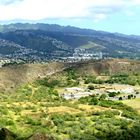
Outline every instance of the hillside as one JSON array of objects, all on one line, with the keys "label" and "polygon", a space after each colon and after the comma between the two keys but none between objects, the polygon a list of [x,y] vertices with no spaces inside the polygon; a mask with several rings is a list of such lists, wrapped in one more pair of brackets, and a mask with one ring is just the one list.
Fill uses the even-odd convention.
[{"label": "hillside", "polygon": [[[138,36],[131,36],[114,33],[105,32],[92,30],[88,29],[82,29],[70,26],[48,25],[50,24],[8,24],[10,25],[5,25],[1,26],[1,29],[0,38],[9,41],[11,41],[26,48],[31,49],[39,52],[34,55],[40,56],[40,54],[41,54],[48,57],[55,57],[70,56],[75,48],[84,48],[91,51],[96,52],[102,51],[102,52],[106,53],[110,56],[115,57],[124,57],[135,58],[139,58],[140,47],[140,37]],[[1,53],[3,54],[3,52],[0,52]]]},{"label": "hillside", "polygon": [[26,83],[34,81],[36,79],[41,78],[47,75],[50,75],[58,71],[62,71],[64,66],[60,63],[53,63],[49,64],[30,64],[18,65],[8,66],[1,68],[0,69],[0,91],[3,92],[7,91],[11,91],[20,85],[24,83]]},{"label": "hillside", "polygon": [[[114,60],[95,61],[91,61],[76,63],[58,63],[54,62],[45,64],[27,64],[6,66],[0,69],[0,86],[3,90],[1,88],[0,95],[0,140],[66,140],[111,140],[139,140],[140,134],[140,110],[139,106],[140,90],[140,62],[121,59],[112,59]],[[114,91],[117,90],[117,92],[108,92],[109,89]]]},{"label": "hillside", "polygon": [[3,91],[12,91],[16,87],[24,83],[31,82],[36,79],[43,77],[47,75],[55,74],[56,72],[58,73],[60,72],[61,74],[63,70],[69,68],[71,68],[76,71],[76,73],[80,74],[81,75],[101,75],[110,74],[108,75],[119,73],[127,73],[129,74],[138,73],[140,69],[140,62],[138,61],[134,61],[119,59],[113,59],[115,60],[110,60],[98,61],[94,62],[94,61],[85,62],[73,63],[60,63],[56,62],[44,64],[26,64],[20,65],[8,66],[1,68],[0,69],[0,90]]},{"label": "hillside", "polygon": [[127,74],[135,73],[139,72],[140,68],[140,62],[138,61],[133,61],[125,59],[113,59],[109,60],[93,61],[86,62],[73,64],[75,65],[74,66],[73,68],[78,72],[84,74],[88,74],[86,73],[90,74],[101,75],[107,74],[112,75],[110,74],[125,73],[129,73]]}]

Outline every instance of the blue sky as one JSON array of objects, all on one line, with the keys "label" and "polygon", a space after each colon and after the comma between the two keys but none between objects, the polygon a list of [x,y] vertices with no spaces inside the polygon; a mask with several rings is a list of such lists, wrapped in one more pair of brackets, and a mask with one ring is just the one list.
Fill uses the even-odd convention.
[{"label": "blue sky", "polygon": [[36,23],[40,22],[52,24],[68,25],[75,26],[83,28],[87,28],[112,32],[117,32],[127,34],[131,34],[140,35],[140,30],[139,26],[140,22],[140,0],[0,0],[0,13],[4,13],[0,15],[0,24],[4,24],[20,22],[24,22]]}]

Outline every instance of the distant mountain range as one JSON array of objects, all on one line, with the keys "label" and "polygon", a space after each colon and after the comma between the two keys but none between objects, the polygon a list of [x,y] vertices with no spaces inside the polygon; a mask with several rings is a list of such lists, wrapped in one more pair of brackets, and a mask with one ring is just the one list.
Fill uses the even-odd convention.
[{"label": "distant mountain range", "polygon": [[127,35],[116,33],[112,33],[106,32],[87,29],[83,29],[70,26],[61,26],[53,24],[52,25],[48,24],[39,24],[41,23],[35,24],[26,24],[16,23],[18,24],[0,25],[0,54],[3,55],[12,55],[16,54],[16,56],[19,56],[18,52],[20,52],[20,56],[22,56],[22,54],[31,55],[35,57],[36,56],[38,57],[42,55],[46,57],[53,57],[68,56],[72,55],[73,52],[75,48],[82,48],[95,52],[99,52],[101,51],[108,54],[109,56],[116,57],[123,57],[140,58],[140,36],[131,35]]}]

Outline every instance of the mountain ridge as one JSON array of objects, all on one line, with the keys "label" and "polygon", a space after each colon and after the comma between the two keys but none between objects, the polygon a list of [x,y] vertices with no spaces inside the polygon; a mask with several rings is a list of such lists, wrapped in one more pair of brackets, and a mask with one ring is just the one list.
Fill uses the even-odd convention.
[{"label": "mountain ridge", "polygon": [[[14,42],[19,45],[26,47],[24,48],[32,49],[39,52],[44,52],[48,54],[44,56],[46,57],[54,56],[58,57],[71,56],[75,48],[81,48],[81,46],[90,51],[95,52],[100,52],[107,53],[112,57],[128,57],[132,58],[139,57],[140,49],[140,37],[138,36],[131,35],[127,35],[116,33],[112,33],[87,29],[83,29],[71,26],[62,26],[55,24],[23,24],[19,23],[17,24],[1,25],[0,28],[1,33],[0,34],[0,39],[5,39],[5,40]],[[86,48],[87,44],[90,47]]]},{"label": "mountain ridge", "polygon": [[112,59],[112,60],[92,61],[81,62],[73,63],[66,63],[54,62],[42,64],[38,63],[34,64],[30,64],[14,65],[2,67],[0,70],[0,91],[4,91],[2,92],[8,91],[8,92],[13,90],[18,86],[25,83],[29,83],[37,79],[43,78],[47,76],[51,76],[51,75],[63,73],[64,70],[70,68],[71,68],[76,71],[79,75],[101,75],[107,73],[112,74],[123,73],[127,73],[131,74],[139,72],[140,66],[140,62],[138,61],[123,59]]}]

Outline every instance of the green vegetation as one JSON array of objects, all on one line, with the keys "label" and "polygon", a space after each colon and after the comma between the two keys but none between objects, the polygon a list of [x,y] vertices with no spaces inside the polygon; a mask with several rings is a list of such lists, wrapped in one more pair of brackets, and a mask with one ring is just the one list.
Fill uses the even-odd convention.
[{"label": "green vegetation", "polygon": [[92,83],[97,84],[101,84],[106,82],[102,80],[97,80],[95,76],[88,76],[90,75],[84,77],[84,83],[87,84]]},{"label": "green vegetation", "polygon": [[89,49],[102,50],[104,47],[103,46],[90,41],[86,44],[79,47],[83,49]]},{"label": "green vegetation", "polygon": [[104,80],[98,79],[94,76],[85,76],[84,81],[85,84],[93,83],[96,84],[100,84],[107,83],[111,84],[116,83],[123,84],[134,85],[132,86],[136,85],[140,85],[140,73],[135,73],[127,75],[129,74],[121,74],[117,73],[119,74],[107,75],[105,76],[109,76],[109,79],[108,80]]},{"label": "green vegetation", "polygon": [[94,90],[95,89],[93,85],[88,85],[88,89],[90,90]]},{"label": "green vegetation", "polygon": [[130,100],[123,100],[122,102],[127,105],[132,107],[133,108],[138,111],[139,114],[140,112],[140,99],[134,99]]},{"label": "green vegetation", "polygon": [[118,74],[112,75],[108,81],[105,82],[112,84],[115,83],[125,84],[132,85],[138,85],[136,84],[140,85],[140,74],[139,73],[135,74],[135,73],[131,75],[125,74]]},{"label": "green vegetation", "polygon": [[[112,140],[139,140],[140,134],[140,116],[138,111],[139,105],[139,100],[135,99],[124,101],[115,101],[107,100],[107,95],[105,94],[94,95],[86,97],[83,97],[78,100],[65,100],[59,95],[59,91],[67,87],[82,86],[86,86],[86,90],[91,90],[93,93],[97,84],[105,83],[110,81],[99,79],[95,76],[86,75],[80,75],[73,69],[66,69],[63,73],[59,74],[55,74],[41,79],[41,78],[31,83],[24,84],[16,89],[15,93],[9,94],[0,94],[0,128],[6,128],[12,132],[13,132],[15,140],[26,140],[30,137],[35,133],[39,132],[43,133],[56,140],[62,140],[66,139],[71,140],[95,140],[93,139],[107,140],[111,139]],[[131,77],[139,78],[139,74],[129,75],[122,75],[118,74],[116,75],[111,75],[109,78],[113,80],[114,78],[114,83],[119,82],[115,79],[123,79],[121,82],[126,80]],[[137,109],[132,106],[133,108],[126,106],[131,104],[131,100],[136,106],[137,104]],[[109,96],[113,97],[121,93],[110,93]],[[129,96],[133,99],[132,95]]]},{"label": "green vegetation", "polygon": [[110,97],[114,97],[122,93],[119,92],[112,92],[108,94],[109,96]]},{"label": "green vegetation", "polygon": [[[138,140],[140,133],[140,116],[132,108],[125,105],[123,103],[105,100],[106,96],[104,95],[97,97],[96,96],[84,97],[72,103],[60,98],[55,88],[59,85],[59,82],[48,82],[48,78],[46,78],[42,81],[37,81],[31,85],[26,85],[19,88],[16,93],[7,96],[1,99],[1,104],[0,113],[1,111],[0,126],[1,128],[6,127],[16,135],[18,140],[23,138],[26,139],[34,133],[37,132],[43,132],[50,135],[55,139],[80,139],[84,140],[87,139],[91,140],[98,139],[106,139],[110,138],[114,140],[117,139],[123,140],[124,139],[133,139]],[[80,108],[85,106],[87,108]]]},{"label": "green vegetation", "polygon": [[[135,37],[131,36],[121,36],[116,34],[104,33],[96,31],[71,27],[65,26],[67,27],[56,25],[40,24],[21,24],[17,23],[19,24],[14,24],[4,25],[0,26],[0,30],[1,32],[0,37],[6,40],[9,40],[13,42],[22,46],[26,46],[28,48],[39,51],[43,51],[48,53],[48,58],[52,57],[54,54],[58,56],[67,56],[72,53],[71,49],[72,50],[79,47],[89,49],[94,52],[96,51],[100,51],[107,52],[109,53],[111,57],[128,58],[140,58],[139,47],[139,41],[140,40]],[[134,47],[131,49],[128,47],[130,46]],[[7,51],[7,49],[5,46],[5,51]],[[124,53],[119,53],[119,52],[123,52]]]}]

